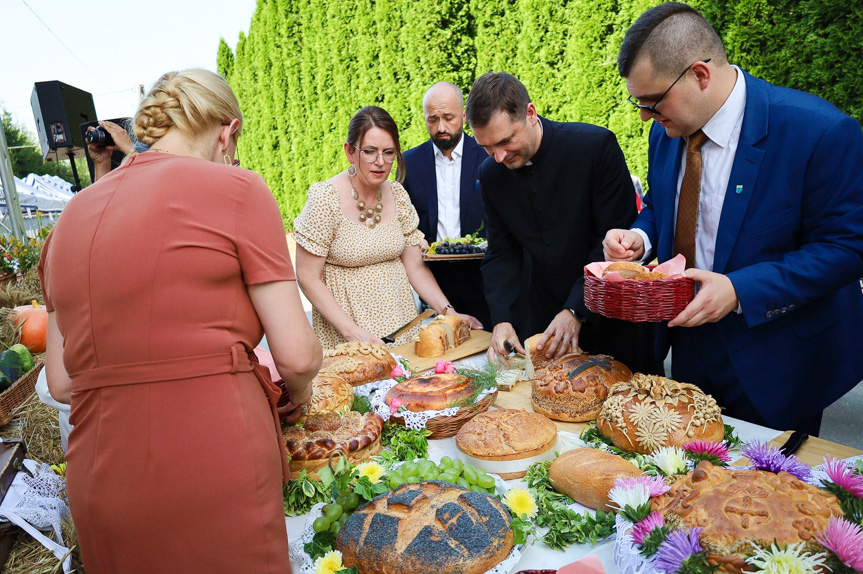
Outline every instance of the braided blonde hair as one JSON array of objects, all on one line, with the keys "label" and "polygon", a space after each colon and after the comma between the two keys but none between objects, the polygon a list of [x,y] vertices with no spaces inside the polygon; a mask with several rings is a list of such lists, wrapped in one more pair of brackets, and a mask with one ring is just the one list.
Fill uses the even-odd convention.
[{"label": "braided blonde hair", "polygon": [[134,118],[134,134],[140,142],[150,145],[162,138],[170,128],[175,127],[192,139],[202,134],[215,124],[229,122],[235,118],[240,119],[240,126],[235,137],[239,137],[242,127],[242,115],[237,98],[224,78],[213,72],[201,69],[188,70],[168,72],[160,77],[140,104]]}]

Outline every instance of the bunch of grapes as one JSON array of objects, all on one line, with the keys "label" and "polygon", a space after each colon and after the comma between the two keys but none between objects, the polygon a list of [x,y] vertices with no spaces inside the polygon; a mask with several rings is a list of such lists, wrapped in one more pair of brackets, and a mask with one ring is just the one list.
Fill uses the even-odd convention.
[{"label": "bunch of grapes", "polygon": [[392,489],[396,488],[402,484],[420,482],[426,480],[437,480],[452,483],[477,492],[495,493],[495,479],[485,471],[469,464],[465,465],[460,459],[453,459],[445,455],[438,465],[427,459],[419,459],[415,462],[407,462],[386,472],[384,478]]},{"label": "bunch of grapes", "polygon": [[338,496],[334,502],[323,506],[321,510],[322,515],[313,521],[313,531],[317,533],[328,531],[335,535],[346,521],[352,512],[357,509],[361,501],[360,496],[350,488],[346,487],[337,491]]},{"label": "bunch of grapes", "polygon": [[469,243],[453,241],[444,241],[437,245],[434,253],[441,255],[455,255],[479,253],[484,253],[486,250],[478,245],[474,245]]}]

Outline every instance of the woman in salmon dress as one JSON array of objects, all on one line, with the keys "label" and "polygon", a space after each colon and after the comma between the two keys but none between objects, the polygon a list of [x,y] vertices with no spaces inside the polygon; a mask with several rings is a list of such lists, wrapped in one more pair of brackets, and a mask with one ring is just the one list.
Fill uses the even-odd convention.
[{"label": "woman in salmon dress", "polygon": [[[419,217],[400,181],[388,180],[394,164],[398,159],[400,180],[404,179],[405,167],[401,155],[397,126],[391,116],[380,107],[367,106],[358,111],[350,121],[344,149],[350,167],[326,181],[313,184],[309,190],[306,206],[294,222],[294,238],[297,243],[297,269],[302,289],[313,305],[313,326],[324,348],[331,348],[342,342],[356,340],[381,344],[382,338],[418,316],[412,288],[439,314],[457,313],[439,287],[433,275],[423,262],[420,247],[423,235],[418,229]],[[394,345],[409,343],[421,327],[417,326],[397,337]],[[460,315],[475,329],[483,328],[481,323],[471,315]]]},{"label": "woman in salmon dress", "polygon": [[163,75],[140,105],[134,121],[138,140],[151,146],[71,199],[45,244],[40,269],[49,317],[47,364],[49,388],[56,400],[72,403],[67,476],[69,502],[87,574],[291,572],[281,491],[286,463],[275,406],[280,394],[251,352],[264,333],[291,398],[288,410],[295,410],[310,399],[310,381],[320,365],[321,351],[302,309],[277,204],[263,180],[255,173],[232,166],[242,118],[235,96],[222,77],[201,69]]}]

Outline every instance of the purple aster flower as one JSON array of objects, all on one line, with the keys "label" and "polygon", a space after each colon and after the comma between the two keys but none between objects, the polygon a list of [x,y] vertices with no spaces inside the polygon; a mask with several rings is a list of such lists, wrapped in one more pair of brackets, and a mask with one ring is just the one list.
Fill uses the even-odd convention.
[{"label": "purple aster flower", "polygon": [[863,571],[863,531],[860,526],[843,518],[830,517],[825,531],[816,538],[823,546],[831,551],[847,566],[857,571]]},{"label": "purple aster flower", "polygon": [[853,468],[848,465],[845,461],[835,459],[826,454],[822,467],[831,481],[844,490],[848,492],[856,498],[863,498],[863,475],[855,475]]},{"label": "purple aster flower", "polygon": [[674,530],[659,547],[654,565],[659,570],[669,574],[673,574],[680,570],[684,562],[693,555],[699,553],[703,550],[700,545],[700,534],[702,528]]},{"label": "purple aster flower", "polygon": [[811,468],[799,460],[795,455],[787,456],[783,455],[776,446],[769,444],[762,443],[756,440],[749,443],[743,448],[742,452],[752,463],[755,468],[760,470],[764,470],[776,473],[783,471],[791,474],[803,481],[810,479],[811,475]]},{"label": "purple aster flower", "polygon": [[641,546],[644,542],[645,537],[655,529],[664,526],[664,518],[657,512],[653,512],[644,519],[635,524],[631,533],[633,540],[637,545]]},{"label": "purple aster flower", "polygon": [[683,444],[684,449],[694,454],[702,454],[716,457],[721,461],[726,462],[730,462],[729,450],[728,446],[722,443],[699,440]]},{"label": "purple aster flower", "polygon": [[620,478],[616,479],[615,486],[626,488],[631,488],[640,485],[648,488],[650,498],[663,495],[670,490],[670,486],[666,485],[662,477],[656,476],[640,475],[634,477]]}]

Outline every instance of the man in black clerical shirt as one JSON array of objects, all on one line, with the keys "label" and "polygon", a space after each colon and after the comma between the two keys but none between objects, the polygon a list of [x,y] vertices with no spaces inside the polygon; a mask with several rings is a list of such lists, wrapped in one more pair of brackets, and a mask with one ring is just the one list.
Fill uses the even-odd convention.
[{"label": "man in black clerical shirt", "polygon": [[509,354],[504,345],[507,340],[518,352],[524,352],[520,340],[537,333],[543,333],[538,346],[549,357],[562,355],[570,346],[583,348],[586,352],[610,354],[634,370],[647,373],[661,372],[653,357],[652,326],[624,322],[589,313],[583,301],[583,266],[592,261],[603,261],[602,240],[609,229],[628,226],[636,217],[636,205],[632,182],[622,152],[612,131],[586,123],[558,123],[539,117],[524,85],[509,73],[486,73],[475,81],[469,95],[466,117],[478,144],[495,160],[483,163],[479,176],[488,232],[489,247],[481,267],[494,330],[488,354],[489,360]]}]

